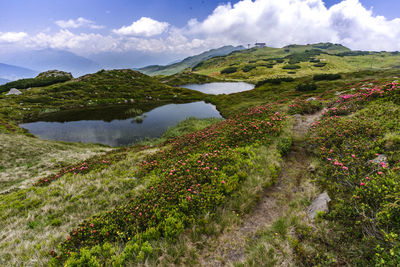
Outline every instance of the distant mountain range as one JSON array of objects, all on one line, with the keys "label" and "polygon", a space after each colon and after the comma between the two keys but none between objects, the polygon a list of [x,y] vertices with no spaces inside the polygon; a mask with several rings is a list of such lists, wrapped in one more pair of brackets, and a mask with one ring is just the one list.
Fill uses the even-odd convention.
[{"label": "distant mountain range", "polygon": [[18,66],[1,63],[0,64],[0,83],[4,83],[10,81],[19,79],[24,78],[32,78],[38,74],[39,72],[34,70]]},{"label": "distant mountain range", "polygon": [[[9,64],[23,66],[26,68],[34,69],[38,71],[36,73],[49,70],[54,69],[70,72],[75,76],[79,76],[90,73],[96,72],[102,68],[99,64],[86,58],[67,51],[48,49],[40,50],[22,51],[11,53],[0,53],[0,61]],[[7,78],[0,74],[0,77],[8,79]]]},{"label": "distant mountain range", "polygon": [[213,57],[220,56],[224,56],[236,51],[246,49],[242,46],[236,46],[238,47],[230,46],[224,46],[217,49],[213,49],[194,56],[188,57],[181,61],[176,63],[164,66],[157,65],[153,65],[144,67],[137,70],[145,74],[150,75],[170,75],[178,73],[187,68],[194,67],[199,63]]},{"label": "distant mountain range", "polygon": [[0,79],[0,85],[4,84],[9,82],[10,80],[5,79],[1,78]]}]

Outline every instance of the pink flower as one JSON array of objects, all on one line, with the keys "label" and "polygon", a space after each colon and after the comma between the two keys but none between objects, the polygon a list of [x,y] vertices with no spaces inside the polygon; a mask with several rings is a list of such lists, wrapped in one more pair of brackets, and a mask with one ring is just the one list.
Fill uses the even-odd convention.
[{"label": "pink flower", "polygon": [[223,180],[220,182],[223,184],[227,183]]},{"label": "pink flower", "polygon": [[328,162],[329,161],[333,160],[331,158],[327,158]]},{"label": "pink flower", "polygon": [[348,170],[348,167],[345,166],[341,167],[345,170]]},{"label": "pink flower", "polygon": [[365,186],[365,183],[364,182],[360,182],[360,186]]},{"label": "pink flower", "polygon": [[378,175],[382,175],[384,173],[380,171],[379,170]]},{"label": "pink flower", "polygon": [[351,157],[355,159],[356,158],[355,154],[350,155],[353,156]]}]

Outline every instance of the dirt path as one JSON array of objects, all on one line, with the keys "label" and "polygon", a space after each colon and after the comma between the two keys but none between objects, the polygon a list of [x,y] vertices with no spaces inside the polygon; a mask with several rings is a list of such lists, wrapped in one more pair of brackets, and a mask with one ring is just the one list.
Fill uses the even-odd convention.
[{"label": "dirt path", "polygon": [[[201,262],[201,266],[227,266],[231,265],[235,262],[240,262],[246,260],[245,246],[248,241],[256,238],[256,234],[258,230],[268,227],[278,218],[284,215],[287,210],[287,206],[298,187],[301,179],[308,170],[307,169],[310,163],[303,145],[302,139],[308,131],[310,124],[318,120],[323,111],[310,115],[295,115],[296,120],[293,127],[294,141],[290,151],[286,157],[282,166],[282,170],[275,185],[269,188],[263,193],[262,198],[252,213],[247,215],[244,219],[244,223],[228,232],[221,235],[208,251],[207,255],[202,255]],[[210,252],[214,247],[215,251]]]}]

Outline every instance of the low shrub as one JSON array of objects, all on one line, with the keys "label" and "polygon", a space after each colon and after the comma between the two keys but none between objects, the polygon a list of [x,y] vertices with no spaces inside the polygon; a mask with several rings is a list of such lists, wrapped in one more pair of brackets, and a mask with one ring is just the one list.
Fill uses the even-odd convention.
[{"label": "low shrub", "polygon": [[262,86],[263,85],[267,83],[274,84],[278,85],[282,83],[280,82],[290,82],[294,81],[294,78],[290,77],[279,77],[277,78],[271,78],[263,80],[260,81],[256,83],[256,87]]},{"label": "low shrub", "polygon": [[228,67],[220,71],[221,74],[229,74],[237,72],[238,68],[236,67]]},{"label": "low shrub", "polygon": [[327,65],[328,64],[324,62],[320,62],[313,65],[315,67],[323,67]]},{"label": "low shrub", "polygon": [[252,65],[247,65],[243,67],[242,70],[244,72],[248,72],[256,68],[256,66]]},{"label": "low shrub", "polygon": [[295,103],[289,105],[289,111],[288,113],[292,115],[297,114],[303,114],[301,115],[308,114],[312,114],[316,112],[321,110],[323,106],[321,101],[315,100],[309,100],[311,101],[303,100],[296,100]]},{"label": "low shrub", "polygon": [[313,80],[315,81],[330,80],[328,81],[334,80],[341,79],[341,75],[339,74],[317,74],[313,76]]},{"label": "low shrub", "polygon": [[292,65],[288,64],[290,65],[286,65],[281,68],[284,69],[289,69],[290,70],[299,69],[302,67],[299,65]]},{"label": "low shrub", "polygon": [[303,92],[309,91],[313,91],[317,89],[317,85],[314,83],[301,83],[296,86],[296,91]]}]

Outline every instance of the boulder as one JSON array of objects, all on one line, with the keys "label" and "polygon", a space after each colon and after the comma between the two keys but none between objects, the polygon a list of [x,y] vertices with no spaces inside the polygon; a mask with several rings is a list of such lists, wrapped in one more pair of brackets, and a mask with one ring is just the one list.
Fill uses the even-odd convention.
[{"label": "boulder", "polygon": [[330,201],[331,200],[327,192],[324,192],[316,197],[308,208],[308,216],[310,219],[314,219],[317,213],[321,211],[328,212],[328,204]]},{"label": "boulder", "polygon": [[19,95],[23,93],[19,90],[15,88],[14,88],[10,89],[10,91],[5,95]]}]

